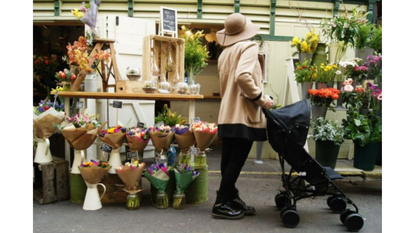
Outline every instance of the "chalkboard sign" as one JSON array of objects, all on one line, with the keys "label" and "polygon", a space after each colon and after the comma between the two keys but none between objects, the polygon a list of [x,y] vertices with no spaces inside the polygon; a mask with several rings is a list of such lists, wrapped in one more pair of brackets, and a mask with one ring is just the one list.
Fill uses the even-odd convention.
[{"label": "chalkboard sign", "polygon": [[176,38],[177,36],[177,11],[176,9],[168,8],[161,6],[160,15],[160,33],[163,37],[165,32],[174,34]]},{"label": "chalkboard sign", "polygon": [[138,151],[133,151],[131,152],[127,152],[127,157],[130,159],[137,157],[138,157]]},{"label": "chalkboard sign", "polygon": [[137,122],[137,127],[140,128],[144,128],[145,124],[146,123],[141,122]]},{"label": "chalkboard sign", "polygon": [[110,153],[111,153],[112,149],[110,146],[104,143],[102,144],[100,149],[105,152]]},{"label": "chalkboard sign", "polygon": [[113,101],[113,108],[122,108],[122,102],[120,101]]}]

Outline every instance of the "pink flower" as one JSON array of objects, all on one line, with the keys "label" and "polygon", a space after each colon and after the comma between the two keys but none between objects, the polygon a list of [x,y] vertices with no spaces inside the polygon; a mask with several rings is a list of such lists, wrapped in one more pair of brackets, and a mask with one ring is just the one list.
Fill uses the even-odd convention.
[{"label": "pink flower", "polygon": [[380,93],[377,97],[378,100],[382,100],[382,93]]},{"label": "pink flower", "polygon": [[347,92],[352,92],[354,88],[353,87],[352,85],[348,84],[344,86],[344,91]]}]

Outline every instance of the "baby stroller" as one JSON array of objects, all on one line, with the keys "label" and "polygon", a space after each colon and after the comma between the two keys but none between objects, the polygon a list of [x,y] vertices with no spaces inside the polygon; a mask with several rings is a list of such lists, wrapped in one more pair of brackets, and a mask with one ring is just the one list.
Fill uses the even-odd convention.
[{"label": "baby stroller", "polygon": [[[280,216],[285,227],[293,228],[297,226],[300,220],[299,216],[296,209],[296,202],[301,199],[318,196],[330,195],[327,200],[327,204],[334,213],[340,214],[340,220],[346,226],[349,231],[358,231],[364,226],[364,221],[362,217],[358,212],[358,207],[331,181],[344,178],[330,167],[322,167],[304,148],[309,129],[310,117],[310,100],[306,99],[278,109],[274,109],[264,110],[267,120],[268,140],[272,147],[278,154],[282,172],[282,182],[284,190],[275,196],[275,203],[280,212]],[[286,174],[284,167],[286,161],[291,167],[290,172]],[[348,204],[353,206],[355,210],[346,207]]]}]

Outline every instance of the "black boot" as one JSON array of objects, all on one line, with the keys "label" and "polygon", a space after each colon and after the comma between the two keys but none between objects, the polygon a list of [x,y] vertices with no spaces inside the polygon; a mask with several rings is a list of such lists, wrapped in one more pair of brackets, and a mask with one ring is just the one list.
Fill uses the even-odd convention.
[{"label": "black boot", "polygon": [[242,209],[243,210],[245,215],[251,215],[255,213],[256,211],[254,207],[246,205],[246,204],[239,196],[239,192],[236,188],[235,190],[236,190],[234,194],[232,197],[231,202],[234,207],[238,209]]},{"label": "black boot", "polygon": [[212,216],[219,218],[230,219],[240,219],[244,217],[244,211],[240,209],[235,208],[229,200],[227,196],[217,193],[217,198],[215,203],[212,209]]}]

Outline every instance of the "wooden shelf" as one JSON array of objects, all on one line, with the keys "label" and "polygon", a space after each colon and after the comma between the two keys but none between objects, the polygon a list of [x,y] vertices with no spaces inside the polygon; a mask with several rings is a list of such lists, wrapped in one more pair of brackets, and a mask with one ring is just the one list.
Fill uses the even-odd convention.
[{"label": "wooden shelf", "polygon": [[[57,93],[60,97],[79,98],[102,99],[126,99],[149,100],[189,100],[204,99],[204,95],[198,95],[166,94],[161,94],[157,93],[153,94],[139,93],[119,93],[97,92],[82,92],[78,91],[74,92],[65,91],[61,91]],[[51,94],[54,95],[56,91],[52,91]]]}]

